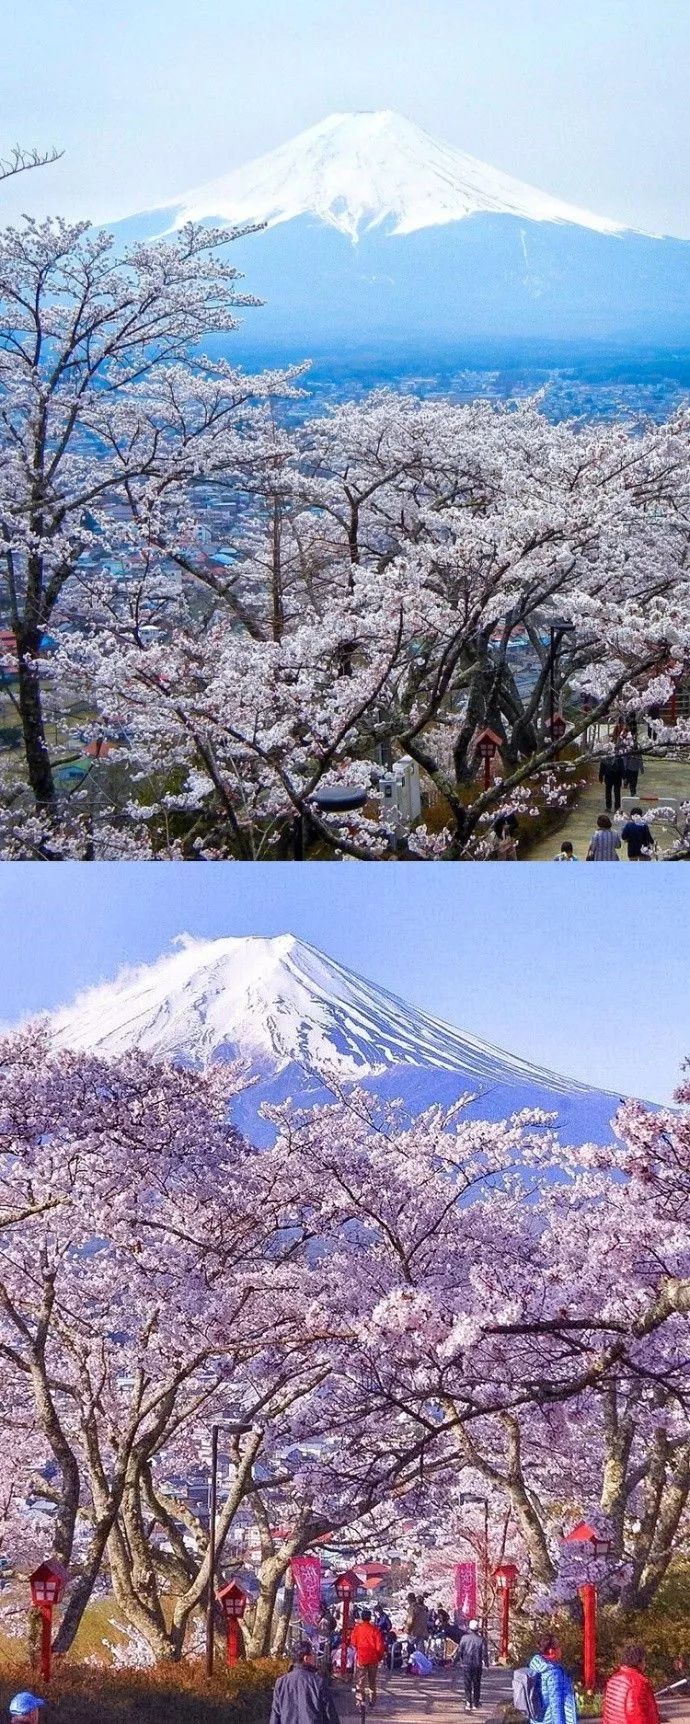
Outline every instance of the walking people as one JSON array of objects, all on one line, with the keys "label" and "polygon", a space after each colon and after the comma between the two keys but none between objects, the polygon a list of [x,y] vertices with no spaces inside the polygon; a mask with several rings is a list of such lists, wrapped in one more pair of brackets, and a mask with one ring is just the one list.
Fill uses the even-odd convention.
[{"label": "walking people", "polygon": [[623,1648],[620,1658],[620,1664],[607,1683],[604,1696],[602,1724],[659,1724],[659,1712],[652,1684],[644,1673],[645,1649],[639,1644],[629,1644]]},{"label": "walking people", "polygon": [[654,840],[649,826],[640,807],[634,807],[624,825],[621,832],[621,839],[627,845],[628,860],[650,860],[655,847]]},{"label": "walking people", "polygon": [[532,1679],[538,1678],[542,1701],[541,1724],[577,1724],[577,1709],[573,1682],[563,1665],[560,1645],[555,1635],[547,1634],[541,1640],[539,1649],[530,1661],[527,1672]]},{"label": "walking people", "polygon": [[559,852],[554,859],[555,861],[566,862],[577,860],[572,842],[568,840],[564,840],[561,844]]},{"label": "walking people", "polygon": [[621,838],[612,830],[612,823],[608,814],[603,814],[597,817],[597,830],[592,834],[586,858],[587,861],[620,860],[617,853],[621,846]]},{"label": "walking people", "polygon": [[639,775],[644,774],[644,759],[636,740],[626,751],[624,755],[624,781],[632,797],[637,796]]},{"label": "walking people", "polygon": [[625,756],[618,751],[613,754],[604,756],[600,762],[599,775],[599,781],[604,783],[606,808],[608,812],[619,811],[621,803],[621,790],[625,769]]},{"label": "walking people", "polygon": [[275,1685],[270,1716],[270,1724],[340,1724],[329,1684],[317,1670],[315,1652],[311,1643],[305,1642],[295,1647],[293,1667],[288,1673],[278,1678]]},{"label": "walking people", "polygon": [[361,1620],[357,1622],[352,1632],[350,1639],[355,1655],[355,1684],[357,1703],[361,1706],[366,1705],[367,1699],[372,1706],[376,1703],[378,1666],[387,1656],[387,1643],[380,1629],[372,1620],[371,1609],[363,1608],[361,1614]]},{"label": "walking people", "polygon": [[476,1619],[470,1619],[467,1631],[461,1636],[456,1660],[462,1665],[465,1696],[465,1711],[470,1712],[474,1709],[479,1709],[481,1704],[481,1685],[484,1655],[484,1642]]}]

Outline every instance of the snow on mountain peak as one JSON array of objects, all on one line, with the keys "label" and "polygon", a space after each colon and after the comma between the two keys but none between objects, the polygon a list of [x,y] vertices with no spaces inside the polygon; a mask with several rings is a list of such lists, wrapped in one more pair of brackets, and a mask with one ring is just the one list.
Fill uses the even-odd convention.
[{"label": "snow on mountain peak", "polygon": [[356,240],[361,232],[387,223],[397,235],[454,222],[479,212],[513,215],[540,222],[567,222],[609,234],[623,231],[621,225],[561,201],[487,165],[451,145],[439,141],[404,116],[391,110],[333,114],[282,146],[225,175],[192,190],[181,199],[169,200],[166,209],[174,212],[172,227],[215,217],[236,224],[259,221],[271,226],[302,216],[314,216]]},{"label": "snow on mountain peak", "polygon": [[288,934],[274,938],[245,937],[198,940],[183,936],[176,951],[151,964],[123,972],[114,982],[92,989],[53,1015],[52,1025],[60,1045],[116,1056],[135,1046],[160,1057],[177,1057],[203,1064],[217,1058],[242,1058],[261,1073],[294,1065],[343,1081],[366,1078],[402,1066],[460,1072],[472,1082],[508,1082],[543,1086],[562,1095],[587,1094],[586,1086],[561,1078],[508,1055],[421,1012]]}]

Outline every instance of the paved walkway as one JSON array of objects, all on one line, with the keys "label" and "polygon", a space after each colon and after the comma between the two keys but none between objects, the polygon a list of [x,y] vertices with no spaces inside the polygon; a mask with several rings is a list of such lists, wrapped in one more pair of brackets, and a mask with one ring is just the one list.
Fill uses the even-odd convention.
[{"label": "paved walkway", "polygon": [[[383,1724],[420,1724],[421,1720],[431,1719],[433,1724],[460,1724],[465,1721],[464,1698],[461,1672],[448,1667],[427,1678],[408,1677],[397,1671],[392,1675],[385,1673],[380,1681],[378,1702],[372,1713],[366,1713],[371,1724],[380,1716]],[[502,1668],[494,1667],[484,1672],[482,1687],[482,1707],[477,1716],[477,1724],[498,1724],[504,1705],[511,1697],[512,1673]],[[359,1717],[351,1689],[335,1681],[333,1689],[339,1713],[345,1721]]]},{"label": "paved walkway", "polygon": [[[367,1712],[368,1724],[374,1724],[378,1715],[384,1724],[421,1724],[422,1720],[431,1720],[431,1724],[465,1724],[464,1699],[461,1672],[448,1667],[428,1678],[407,1677],[396,1671],[394,1675],[382,1674],[376,1708]],[[512,1671],[498,1666],[484,1672],[482,1686],[482,1706],[476,1724],[501,1724],[504,1705],[512,1699]],[[662,1724],[690,1724],[690,1686],[660,1698],[659,1705]],[[348,1724],[359,1716],[351,1687],[335,1680],[333,1690],[339,1714]]]},{"label": "paved walkway", "polygon": [[[564,839],[568,839],[573,843],[576,856],[581,860],[585,859],[590,839],[596,825],[597,815],[605,811],[604,787],[597,782],[587,785],[561,828],[546,839],[539,841],[523,859],[531,861],[554,860]],[[690,800],[690,763],[648,758],[645,762],[645,771],[639,782],[636,799],[625,794],[622,803],[623,811],[637,805],[645,810],[668,803],[672,800]],[[652,830],[660,847],[667,848],[676,835],[661,824],[654,823]],[[619,859],[627,860],[626,848],[622,846]]]}]

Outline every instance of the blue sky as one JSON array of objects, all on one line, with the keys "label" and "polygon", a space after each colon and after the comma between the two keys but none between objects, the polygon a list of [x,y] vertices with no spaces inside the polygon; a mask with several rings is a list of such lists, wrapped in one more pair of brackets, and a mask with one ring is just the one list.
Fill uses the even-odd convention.
[{"label": "blue sky", "polygon": [[113,217],[147,207],[268,149],[335,110],[392,107],[470,152],[555,194],[635,225],[690,236],[688,189],[690,10],[684,0],[424,0],[250,0],[119,0],[116,9],[92,0],[31,0],[31,4],[4,7],[0,72],[0,140],[64,147],[64,162],[3,189],[1,209]]},{"label": "blue sky", "polygon": [[611,1089],[659,1100],[670,1099],[683,1058],[690,1053],[688,871],[680,865],[606,869],[475,865],[106,865],[4,864],[0,869],[0,1019],[5,1023],[69,1000],[79,989],[112,976],[122,965],[154,960],[180,931],[202,936],[293,933],[424,1009],[531,1060]]}]

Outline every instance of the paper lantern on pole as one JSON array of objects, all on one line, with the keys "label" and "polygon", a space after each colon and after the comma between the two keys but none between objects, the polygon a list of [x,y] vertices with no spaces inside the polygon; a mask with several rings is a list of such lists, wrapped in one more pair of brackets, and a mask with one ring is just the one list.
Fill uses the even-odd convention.
[{"label": "paper lantern on pole", "polygon": [[488,789],[490,785],[492,763],[498,751],[502,745],[502,740],[494,731],[487,727],[481,730],[476,737],[476,747],[483,762],[484,772],[484,788]]},{"label": "paper lantern on pole", "polygon": [[351,1604],[356,1595],[359,1584],[359,1578],[354,1571],[345,1571],[335,1578],[334,1585],[336,1593],[343,1607],[342,1631],[340,1657],[340,1668],[341,1676],[345,1677],[347,1669],[347,1657],[350,1633],[350,1614]]},{"label": "paper lantern on pole", "polygon": [[[597,1648],[597,1595],[596,1586],[590,1579],[582,1583],[578,1589],[583,1608],[583,1685],[586,1692],[594,1692],[596,1684]],[[583,1554],[589,1553],[595,1560],[605,1559],[611,1548],[611,1541],[605,1534],[601,1534],[586,1521],[580,1521],[564,1537],[565,1544],[582,1546]]]},{"label": "paper lantern on pole", "polygon": [[499,1660],[507,1661],[509,1656],[510,1620],[510,1605],[511,1593],[519,1574],[517,1566],[511,1562],[506,1562],[497,1566],[494,1572],[494,1578],[501,1595],[501,1632],[499,1652]]},{"label": "paper lantern on pole", "polygon": [[248,1596],[235,1581],[229,1581],[216,1595],[224,1614],[226,1625],[227,1655],[227,1663],[230,1667],[238,1661],[240,1644],[239,1622],[244,1614]]},{"label": "paper lantern on pole", "polygon": [[40,1666],[42,1676],[45,1681],[50,1681],[52,1663],[52,1617],[54,1608],[59,1602],[68,1579],[67,1571],[58,1561],[50,1559],[43,1563],[29,1576],[32,1604],[40,1613],[42,1621],[41,1626]]}]

